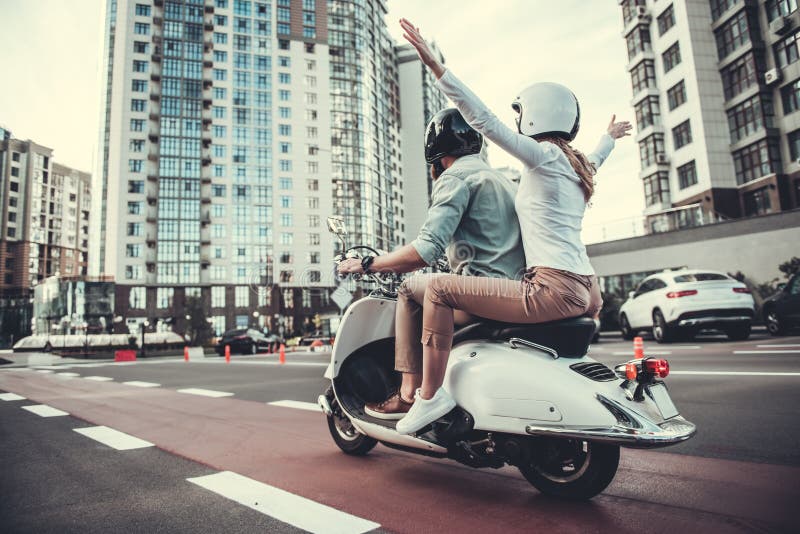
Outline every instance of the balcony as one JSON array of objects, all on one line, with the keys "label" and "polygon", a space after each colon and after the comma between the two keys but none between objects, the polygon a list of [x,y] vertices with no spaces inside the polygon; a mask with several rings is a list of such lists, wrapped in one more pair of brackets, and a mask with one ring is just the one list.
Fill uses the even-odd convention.
[{"label": "balcony", "polygon": [[153,143],[158,143],[159,141],[159,135],[157,134],[152,133],[148,135],[148,139]]},{"label": "balcony", "polygon": [[204,44],[204,52],[208,53],[209,52],[212,50],[213,50],[214,46],[213,41],[205,41]]},{"label": "balcony", "polygon": [[204,8],[205,13],[212,14],[215,12],[215,9],[213,5],[205,5]]},{"label": "balcony", "polygon": [[204,79],[203,82],[203,87],[204,89],[208,89],[212,87],[213,85],[213,80],[211,79]]},{"label": "balcony", "polygon": [[202,166],[208,166],[211,164],[212,160],[210,157],[203,157],[201,161]]},{"label": "balcony", "polygon": [[151,234],[148,234],[146,238],[146,242],[149,247],[154,247],[157,241],[155,236]]},{"label": "balcony", "polygon": [[147,180],[150,181],[158,183],[158,175],[154,174],[148,174],[147,176]]},{"label": "balcony", "polygon": [[201,184],[211,184],[212,180],[210,176],[202,176],[200,180],[201,180]]},{"label": "balcony", "polygon": [[209,21],[206,21],[204,24],[204,30],[207,31],[212,31],[214,30],[214,26],[213,22]]},{"label": "balcony", "polygon": [[156,223],[157,221],[157,216],[153,215],[148,215],[146,218],[146,222],[151,223]]},{"label": "balcony", "polygon": [[211,202],[211,198],[209,197],[202,197],[201,200],[201,204],[210,204]]},{"label": "balcony", "polygon": [[161,81],[161,75],[157,73],[151,73],[150,78],[152,81],[157,83]]},{"label": "balcony", "polygon": [[152,111],[149,115],[149,119],[156,122],[160,121],[160,115],[157,113],[153,113]]},{"label": "balcony", "polygon": [[151,93],[150,96],[150,100],[154,101],[155,102],[160,102],[160,95],[155,93]]},{"label": "balcony", "polygon": [[213,61],[209,60],[204,60],[203,63],[203,67],[206,68],[212,68],[213,66]]},{"label": "balcony", "polygon": [[160,17],[153,17],[152,21],[154,26],[162,26],[163,24],[163,19]]},{"label": "balcony", "polygon": [[164,2],[162,1],[164,0],[154,0],[153,2],[154,6],[159,7],[163,7]]}]

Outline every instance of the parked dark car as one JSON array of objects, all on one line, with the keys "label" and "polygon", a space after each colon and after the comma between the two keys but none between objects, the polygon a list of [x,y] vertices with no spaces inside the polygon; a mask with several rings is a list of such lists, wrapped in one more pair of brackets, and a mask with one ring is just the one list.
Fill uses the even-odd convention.
[{"label": "parked dark car", "polygon": [[762,308],[762,316],[770,334],[777,336],[785,334],[791,328],[800,326],[800,273],[794,275],[784,287],[774,295],[764,301]]},{"label": "parked dark car", "polygon": [[258,331],[253,329],[233,329],[224,333],[217,344],[216,350],[219,355],[224,355],[226,345],[230,346],[231,353],[251,354],[255,354],[261,351],[267,351],[270,345],[270,341],[265,335]]}]

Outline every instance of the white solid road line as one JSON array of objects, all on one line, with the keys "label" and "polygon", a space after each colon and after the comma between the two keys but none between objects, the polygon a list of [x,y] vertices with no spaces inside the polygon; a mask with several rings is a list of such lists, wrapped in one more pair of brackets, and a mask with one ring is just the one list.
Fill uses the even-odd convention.
[{"label": "white solid road line", "polygon": [[129,450],[155,446],[154,444],[105,426],[97,426],[95,427],[77,428],[72,430],[78,433],[104,444],[117,450]]},{"label": "white solid road line", "polygon": [[36,372],[47,374],[53,373],[53,370],[45,369],[36,369]]},{"label": "white solid road line", "polygon": [[26,398],[22,396],[12,393],[2,393],[4,394],[0,394],[0,400],[5,401],[13,401],[26,400]]},{"label": "white solid road line", "polygon": [[745,371],[670,371],[669,375],[694,375],[703,376],[701,375],[718,376],[800,376],[800,372],[767,372]]},{"label": "white solid road line", "polygon": [[87,380],[102,382],[113,381],[113,378],[109,377],[99,376],[88,376],[84,378]]},{"label": "white solid road line", "polygon": [[204,396],[217,398],[222,397],[234,396],[234,393],[216,391],[198,388],[189,388],[177,390],[178,392],[183,393]]},{"label": "white solid road line", "polygon": [[732,352],[735,354],[800,354],[800,349],[796,350],[736,350]]},{"label": "white solid road line", "polygon": [[[276,361],[231,361],[229,365],[255,365],[278,366],[297,366],[320,367],[327,367],[330,363],[329,361],[323,362],[293,362],[287,361],[286,363],[282,364]],[[212,364],[216,365],[219,364],[226,364],[225,359],[219,360],[192,361],[189,363]]]},{"label": "white solid road line", "polygon": [[360,518],[333,508],[282,490],[229,471],[225,471],[216,474],[186,479],[190,482],[285,523],[312,533],[339,534],[359,534],[379,528],[380,524]]},{"label": "white solid road line", "polygon": [[[664,350],[660,351],[653,351],[645,349],[644,352],[645,356],[658,355],[669,355],[673,352]],[[617,356],[624,356],[626,355],[632,358],[634,357],[633,351],[616,351],[611,354]]]},{"label": "white solid road line", "polygon": [[800,344],[766,344],[762,345],[756,345],[757,348],[785,348],[800,347]]},{"label": "white solid road line", "polygon": [[319,405],[315,403],[306,402],[290,400],[283,400],[266,403],[274,406],[298,409],[317,412],[321,414],[321,409]]},{"label": "white solid road line", "polygon": [[55,376],[58,376],[67,378],[71,378],[81,376],[77,373],[73,372],[62,372],[60,373],[55,373]]},{"label": "white solid road line", "polygon": [[42,417],[48,417],[65,416],[69,415],[68,413],[51,407],[46,405],[31,405],[29,406],[23,406],[22,408],[33,413]]},{"label": "white solid road line", "polygon": [[158,387],[161,385],[157,383],[138,381],[129,381],[127,382],[123,382],[123,384],[137,387],[148,388]]}]

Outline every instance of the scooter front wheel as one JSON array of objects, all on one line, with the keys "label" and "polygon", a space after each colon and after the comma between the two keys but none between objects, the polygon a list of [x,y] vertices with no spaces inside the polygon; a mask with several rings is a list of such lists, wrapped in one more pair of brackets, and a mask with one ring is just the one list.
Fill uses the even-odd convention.
[{"label": "scooter front wheel", "polygon": [[588,500],[603,491],[612,481],[617,471],[619,460],[619,446],[579,440],[540,438],[531,441],[528,460],[519,465],[520,472],[531,484],[544,494],[570,500]]},{"label": "scooter front wheel", "polygon": [[375,439],[365,435],[357,431],[341,408],[336,398],[333,398],[330,403],[331,409],[331,415],[327,416],[328,427],[334,441],[341,450],[347,454],[352,455],[361,456],[365,455],[374,448],[377,443]]}]

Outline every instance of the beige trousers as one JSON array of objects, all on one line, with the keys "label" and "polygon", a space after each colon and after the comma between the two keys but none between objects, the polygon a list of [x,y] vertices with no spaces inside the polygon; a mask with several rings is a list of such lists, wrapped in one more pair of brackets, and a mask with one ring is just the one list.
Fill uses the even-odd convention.
[{"label": "beige trousers", "polygon": [[455,324],[465,324],[477,317],[511,323],[537,323],[582,316],[593,317],[603,307],[600,291],[596,276],[586,276],[549,268],[531,268],[521,280],[443,274],[421,275],[410,277],[399,287],[396,314],[396,371],[418,374],[422,372],[422,345],[428,345],[440,350],[450,350]]}]

